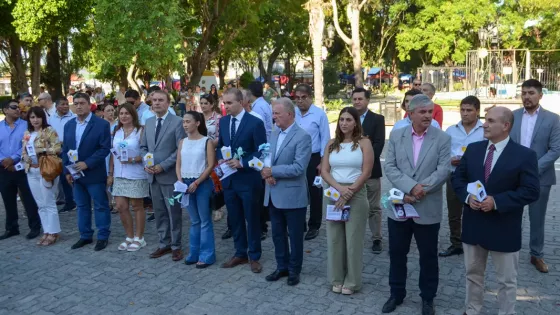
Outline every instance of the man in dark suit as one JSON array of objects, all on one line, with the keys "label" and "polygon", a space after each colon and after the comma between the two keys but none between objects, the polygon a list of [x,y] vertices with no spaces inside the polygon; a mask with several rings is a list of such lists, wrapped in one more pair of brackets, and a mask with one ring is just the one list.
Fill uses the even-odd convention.
[{"label": "man in dark suit", "polygon": [[[84,176],[74,180],[68,169],[64,167],[64,173],[69,184],[73,185],[73,192],[78,212],[78,225],[80,233],[80,240],[73,245],[72,249],[80,248],[91,243],[94,231],[91,227],[91,200],[94,199],[95,223],[98,230],[95,252],[101,250],[107,246],[110,233],[111,215],[106,191],[107,173],[105,160],[110,151],[111,143],[110,127],[108,122],[92,114],[90,110],[90,96],[83,93],[77,93],[74,97],[74,102],[76,118],[68,122],[64,127],[63,153],[62,158],[65,166],[71,165],[77,172],[82,172]],[[77,151],[78,155],[78,161],[69,161],[68,152],[72,150]]]},{"label": "man in dark suit", "polygon": [[[466,270],[466,315],[480,314],[484,298],[484,276],[488,254],[492,256],[500,287],[498,291],[499,314],[515,314],[518,265],[519,251],[521,247],[523,208],[538,199],[540,190],[537,157],[535,152],[511,140],[509,136],[514,122],[513,112],[504,107],[495,107],[488,111],[484,125],[484,136],[488,141],[475,142],[468,146],[452,179],[453,187],[457,195],[465,204],[463,212],[462,237]],[[478,180],[483,183],[487,196],[482,202],[467,192],[467,185]]]},{"label": "man in dark suit", "polygon": [[[223,99],[228,115],[220,119],[221,128],[217,148],[218,163],[225,163],[230,167],[236,169],[235,173],[225,178],[222,182],[224,190],[224,197],[232,227],[236,252],[234,256],[222,264],[222,268],[231,268],[250,261],[251,269],[254,273],[259,273],[263,270],[259,262],[261,255],[261,241],[260,210],[263,206],[259,204],[262,188],[262,180],[259,172],[249,167],[248,162],[254,157],[260,157],[261,153],[257,151],[260,145],[266,143],[266,134],[263,122],[258,118],[245,112],[241,103],[243,96],[240,90],[233,88],[224,92]],[[225,160],[221,152],[222,147],[230,147],[233,155],[240,149],[244,152],[240,157]]]},{"label": "man in dark suit", "polygon": [[375,113],[368,109],[370,97],[370,92],[360,87],[352,91],[352,99],[353,105],[357,110],[360,115],[361,122],[364,135],[370,139],[374,152],[374,163],[371,176],[366,183],[367,193],[369,205],[369,225],[372,235],[372,242],[373,240],[372,250],[376,255],[382,252],[382,236],[381,232],[382,216],[382,211],[380,206],[381,186],[381,181],[382,173],[380,161],[380,156],[383,150],[385,143],[385,123],[384,116]]},{"label": "man in dark suit", "polygon": [[264,203],[270,210],[271,227],[277,265],[277,269],[271,274],[266,277],[266,281],[278,281],[281,277],[288,276],[287,284],[292,286],[299,284],[303,258],[304,225],[300,224],[305,220],[308,202],[308,196],[306,170],[310,160],[312,143],[310,135],[295,123],[295,112],[294,105],[289,98],[281,98],[273,102],[273,117],[278,127],[271,135],[271,167],[265,167],[260,173],[266,181]]}]

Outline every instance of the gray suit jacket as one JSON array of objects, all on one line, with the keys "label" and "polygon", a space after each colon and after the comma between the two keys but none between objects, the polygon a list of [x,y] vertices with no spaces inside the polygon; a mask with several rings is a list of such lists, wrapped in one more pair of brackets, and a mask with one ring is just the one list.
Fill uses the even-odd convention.
[{"label": "gray suit jacket", "polygon": [[279,209],[290,209],[303,208],[307,207],[309,202],[306,172],[312,153],[312,144],[310,135],[295,123],[294,123],[278,150],[278,155],[276,151],[278,138],[281,131],[278,127],[271,136],[271,149],[272,175],[276,181],[276,185],[272,186],[266,184],[265,191],[264,205],[268,206],[271,199],[274,206]]},{"label": "gray suit jacket", "polygon": [[143,156],[149,152],[154,153],[154,161],[155,165],[160,165],[165,172],[155,175],[148,174],[148,182],[153,184],[154,178],[161,184],[173,185],[177,180],[175,169],[178,145],[179,141],[186,136],[182,124],[182,118],[169,114],[163,122],[157,142],[155,141],[156,117],[149,118],[146,123],[141,140],[140,148]]},{"label": "gray suit jacket", "polygon": [[[536,152],[538,160],[540,186],[550,186],[556,184],[556,179],[554,163],[560,156],[560,119],[558,115],[547,110],[541,107],[538,114],[536,123],[533,132],[530,148]],[[513,141],[521,144],[521,127],[524,108],[521,108],[514,111],[514,124],[510,136]]]},{"label": "gray suit jacket", "polygon": [[[414,162],[412,138],[412,126],[391,131],[387,147],[385,167],[385,175],[394,187],[408,194],[416,184],[425,184],[427,193],[423,199],[413,205],[421,218],[414,219],[417,224],[434,224],[441,222],[443,202],[442,186],[450,176],[451,142],[451,137],[439,129],[431,126],[427,130],[418,158],[416,168]],[[392,209],[387,209],[390,218],[396,220]]]}]

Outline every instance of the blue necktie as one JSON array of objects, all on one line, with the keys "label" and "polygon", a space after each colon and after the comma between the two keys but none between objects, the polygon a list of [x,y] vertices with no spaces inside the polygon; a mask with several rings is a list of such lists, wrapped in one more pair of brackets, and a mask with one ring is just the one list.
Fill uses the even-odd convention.
[{"label": "blue necktie", "polygon": [[231,123],[231,133],[230,131],[231,137],[232,142],[235,136],[236,130],[235,126],[237,118],[236,120],[236,118],[232,118]]}]

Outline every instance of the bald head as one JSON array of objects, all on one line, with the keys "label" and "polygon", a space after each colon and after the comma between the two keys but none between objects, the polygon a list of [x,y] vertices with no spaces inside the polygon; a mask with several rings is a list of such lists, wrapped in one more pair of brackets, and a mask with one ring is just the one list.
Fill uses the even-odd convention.
[{"label": "bald head", "polygon": [[484,137],[489,140],[493,143],[497,143],[504,140],[508,137],[511,130],[514,122],[514,118],[513,114],[511,110],[505,107],[495,107],[488,110],[486,115],[486,119],[483,125],[484,131]]},{"label": "bald head", "polygon": [[502,123],[510,125],[509,126],[509,132],[513,126],[514,121],[514,117],[513,113],[510,109],[506,107],[498,106],[499,107],[494,107],[489,110],[488,113],[495,113],[500,119]]}]

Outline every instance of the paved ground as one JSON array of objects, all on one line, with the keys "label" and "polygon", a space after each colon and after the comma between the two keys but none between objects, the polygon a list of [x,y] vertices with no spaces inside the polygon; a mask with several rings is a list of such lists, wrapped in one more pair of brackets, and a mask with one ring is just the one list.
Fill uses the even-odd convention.
[{"label": "paved ground", "polygon": [[[272,240],[269,236],[263,243],[263,273],[258,275],[251,273],[247,265],[228,270],[217,267],[234,252],[232,240],[223,241],[218,237],[225,231],[225,221],[220,221],[215,227],[218,263],[205,270],[198,270],[181,262],[173,263],[169,255],[154,261],[147,256],[156,247],[157,241],[154,223],[147,223],[147,248],[135,253],[119,252],[116,247],[125,236],[117,215],[113,216],[112,233],[108,249],[98,253],[90,246],[77,250],[70,250],[70,246],[80,237],[76,225],[76,212],[60,216],[63,230],[61,242],[49,248],[39,248],[22,236],[15,237],[0,242],[0,314],[257,314],[380,314],[381,307],[389,295],[388,279],[389,259],[386,251],[379,255],[371,254],[368,230],[364,258],[364,286],[362,291],[352,296],[343,296],[332,293],[326,279],[326,238],[324,225],[318,238],[305,243],[305,252],[301,283],[295,287],[288,287],[284,281],[269,283],[263,278],[275,269]],[[546,227],[546,257],[550,267],[549,275],[539,274],[528,262],[528,221],[526,216],[524,224],[525,230],[520,262],[517,310],[519,314],[560,314],[560,207],[559,188],[553,187]],[[463,256],[440,259],[440,283],[435,305],[438,314],[461,314],[465,292]],[[420,312],[421,301],[417,287],[419,270],[418,253],[413,242],[409,261],[408,297],[394,314],[416,314]],[[497,284],[492,266],[488,272],[484,314],[497,314],[496,290]],[[440,249],[449,246],[447,224],[443,223],[440,235]],[[3,233],[5,216],[4,205],[0,203],[0,229]],[[189,221],[185,213],[183,240],[186,248]],[[27,233],[26,220],[20,219],[21,233]],[[385,179],[383,183],[384,193],[390,186]],[[387,248],[387,238],[382,243]],[[384,225],[384,236],[388,235]]]}]

